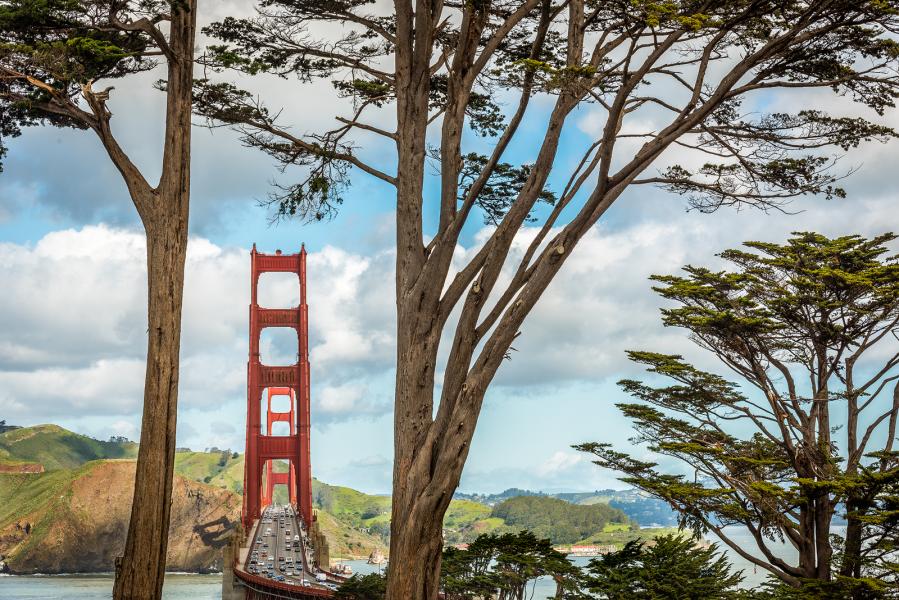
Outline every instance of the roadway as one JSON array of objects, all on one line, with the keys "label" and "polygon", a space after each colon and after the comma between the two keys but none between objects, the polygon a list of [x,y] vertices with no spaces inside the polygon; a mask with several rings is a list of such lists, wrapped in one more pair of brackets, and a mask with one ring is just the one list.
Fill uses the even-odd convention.
[{"label": "roadway", "polygon": [[286,584],[321,589],[336,590],[336,585],[330,582],[317,580],[316,576],[320,573],[314,566],[313,553],[307,537],[307,533],[293,506],[271,505],[265,509],[254,531],[255,538],[250,545],[244,568],[249,573]]}]

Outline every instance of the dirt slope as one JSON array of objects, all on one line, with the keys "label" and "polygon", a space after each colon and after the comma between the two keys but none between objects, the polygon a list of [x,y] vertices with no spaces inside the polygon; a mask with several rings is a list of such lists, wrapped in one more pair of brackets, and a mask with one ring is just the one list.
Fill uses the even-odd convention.
[{"label": "dirt slope", "polygon": [[[19,509],[0,518],[0,553],[13,573],[101,572],[114,570],[114,560],[123,550],[132,499],[135,462],[128,460],[104,460],[88,463],[75,471],[65,480],[56,474],[52,485],[46,485],[40,480],[52,474],[0,476],[0,486],[9,486],[2,498]],[[225,535],[239,520],[240,498],[231,492],[176,476],[174,487],[168,561],[168,570],[199,572],[221,569],[221,549],[225,542]]]}]

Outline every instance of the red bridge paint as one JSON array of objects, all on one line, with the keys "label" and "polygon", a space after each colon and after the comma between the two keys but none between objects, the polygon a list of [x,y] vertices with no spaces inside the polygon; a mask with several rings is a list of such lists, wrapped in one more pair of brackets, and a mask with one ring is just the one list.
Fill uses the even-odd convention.
[{"label": "red bridge paint", "polygon": [[332,598],[334,593],[329,590],[296,586],[271,580],[251,574],[241,570],[235,570],[234,574],[241,580],[246,590],[246,600],[267,600],[272,598],[304,600],[314,600],[320,598]]},{"label": "red bridge paint", "polygon": [[[306,252],[304,246],[298,254],[285,255],[278,251],[273,255],[258,253],[254,244],[251,254],[251,303],[249,309],[249,356],[247,372],[247,426],[242,519],[245,530],[249,531],[254,521],[260,517],[262,508],[271,503],[274,484],[287,484],[291,503],[297,505],[300,514],[307,525],[313,523],[311,481],[310,436],[310,395],[308,341],[308,309],[306,301]],[[285,272],[297,274],[301,301],[298,307],[282,309],[260,308],[257,301],[257,289],[260,275],[267,272]],[[260,361],[259,346],[261,331],[268,327],[290,327],[297,332],[299,354],[297,364],[282,366],[263,365]],[[291,400],[288,412],[272,412],[272,398],[285,395]],[[289,434],[281,436],[272,436],[272,424],[280,421],[289,423]],[[290,464],[289,473],[273,473],[272,460],[286,459]],[[263,422],[260,405],[266,393],[266,414]]]}]

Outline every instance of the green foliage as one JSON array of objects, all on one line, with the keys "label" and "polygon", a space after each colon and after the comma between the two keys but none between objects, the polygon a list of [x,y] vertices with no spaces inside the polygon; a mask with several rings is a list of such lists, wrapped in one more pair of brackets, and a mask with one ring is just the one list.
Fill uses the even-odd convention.
[{"label": "green foliage", "polygon": [[269,196],[271,203],[277,205],[277,218],[298,218],[310,221],[323,221],[335,216],[339,207],[343,202],[343,194],[349,186],[348,172],[350,165],[348,160],[353,150],[336,140],[320,137],[308,142],[295,138],[286,140],[272,133],[275,129],[275,117],[250,93],[231,84],[199,79],[194,82],[194,111],[211,122],[250,126],[254,131],[243,137],[244,144],[260,148],[286,166],[305,167],[306,173],[302,180],[286,186],[275,185]]},{"label": "green foliage", "polygon": [[151,69],[157,64],[151,56],[158,53],[157,41],[149,32],[150,28],[132,27],[127,25],[141,19],[154,26],[172,10],[171,2],[152,0],[127,1],[111,3],[105,0],[11,0],[0,5],[0,63],[3,73],[0,83],[0,160],[7,150],[2,141],[20,135],[22,127],[49,124],[62,127],[86,128],[95,126],[96,115],[78,107],[85,87],[98,80],[114,80]]},{"label": "green foliage", "polygon": [[333,85],[340,93],[342,97],[351,97],[358,103],[370,103],[376,106],[381,106],[389,99],[392,94],[392,88],[383,82],[357,78],[350,81],[334,81]]},{"label": "green foliage", "polygon": [[384,600],[386,593],[386,574],[374,573],[362,576],[356,574],[341,584],[335,595],[336,598],[349,600]]},{"label": "green foliage", "polygon": [[[894,387],[899,356],[892,337],[899,323],[899,262],[885,247],[897,237],[888,233],[869,240],[856,235],[830,239],[817,233],[798,233],[784,244],[746,242],[746,250],[727,250],[719,255],[737,268],[732,271],[714,271],[704,267],[684,266],[685,275],[654,276],[659,294],[674,304],[662,310],[664,325],[686,328],[694,342],[715,356],[744,382],[742,386],[687,363],[681,356],[645,351],[628,352],[630,358],[670,385],[650,385],[630,379],[619,383],[638,402],[617,405],[634,423],[637,434],[632,441],[684,463],[691,476],[662,473],[655,463],[638,460],[605,444],[584,444],[577,447],[594,454],[598,465],[620,471],[627,482],[669,503],[679,512],[681,525],[702,532],[736,523],[751,529],[762,552],[770,551],[766,541],[791,537],[800,547],[800,564],[762,562],[777,577],[796,589],[838,587],[856,598],[867,597],[863,591],[894,580],[891,553],[896,530],[891,502],[899,475],[899,465],[891,434],[877,427],[899,419],[899,405],[876,398],[882,391]],[[815,528],[814,522],[830,524],[840,505],[845,503],[850,535],[839,545]],[[830,422],[831,404],[847,412],[849,419]],[[827,551],[809,554],[816,539]],[[868,359],[873,347],[881,356]]]},{"label": "green foliage", "polygon": [[584,586],[598,598],[608,600],[733,600],[749,597],[738,589],[742,576],[741,572],[733,572],[724,555],[717,552],[716,547],[696,548],[692,539],[675,536],[663,536],[655,539],[654,543],[630,542],[620,551],[607,554],[590,562],[586,570]]},{"label": "green foliage", "polygon": [[848,578],[838,577],[834,580],[825,582],[813,579],[804,579],[797,586],[786,585],[781,582],[774,580],[767,582],[762,589],[757,592],[753,598],[759,600],[879,600],[887,598],[894,598],[895,594],[889,593],[881,581],[874,578]]},{"label": "green foliage", "polygon": [[[498,225],[531,175],[532,165],[514,166],[508,163],[500,163],[496,167],[478,195],[475,203],[483,212],[485,224]],[[463,165],[460,175],[459,196],[460,203],[468,196],[475,181],[488,161],[488,156],[475,153],[470,153],[462,157]],[[539,194],[539,201],[553,206],[557,200],[556,195],[547,189]],[[537,221],[535,217],[529,216],[527,220],[531,222]]]},{"label": "green foliage", "polygon": [[137,453],[137,444],[127,441],[102,441],[74,433],[54,425],[40,425],[13,429],[0,433],[0,462],[39,463],[43,465],[45,470],[72,469],[92,460],[108,458],[135,458]]},{"label": "green foliage", "polygon": [[441,571],[441,586],[447,600],[471,600],[475,598],[522,598],[528,583],[539,577],[550,576],[555,579],[560,590],[577,590],[579,571],[564,555],[554,550],[550,541],[546,539],[538,539],[532,532],[526,532],[498,535],[489,534],[480,536],[463,551],[450,546],[444,550]]},{"label": "green foliage", "polygon": [[[608,109],[623,99],[631,111],[650,101],[666,105],[670,98],[653,98],[647,91],[664,74],[676,77],[676,85],[691,86],[691,68],[703,68],[694,98],[665,107],[691,122],[679,142],[715,159],[695,169],[675,164],[659,176],[638,182],[659,184],[676,193],[689,196],[691,205],[707,212],[726,205],[778,206],[805,193],[843,199],[834,157],[824,150],[855,147],[860,141],[896,137],[893,130],[861,118],[833,116],[814,110],[748,116],[740,110],[741,97],[763,88],[827,88],[879,113],[894,105],[898,90],[895,69],[899,46],[892,34],[899,24],[896,2],[842,0],[832,3],[719,0],[699,4],[686,0],[626,0],[604,3],[588,1],[581,33],[588,40],[604,40],[598,48],[578,48],[579,56],[568,56],[566,10],[551,3],[538,3],[518,21],[508,26],[521,3],[508,0],[443,4],[443,16],[435,19],[428,49],[416,46],[416,53],[430,63],[426,78],[405,90],[397,90],[396,56],[398,47],[396,14],[381,14],[363,0],[312,0],[305,2],[263,0],[259,17],[247,19],[227,17],[203,30],[219,42],[210,46],[204,62],[211,69],[296,78],[300,81],[331,80],[339,97],[352,98],[357,119],[368,107],[382,108],[397,101],[399,93],[423,95],[435,120],[445,111],[464,117],[464,123],[480,135],[499,140],[515,118],[495,99],[511,92],[527,97],[538,94],[571,98],[572,104],[596,102]],[[213,120],[236,125],[247,134],[243,141],[275,157],[284,167],[299,165],[327,181],[327,185],[298,184],[278,186],[271,199],[279,217],[327,218],[340,208],[339,192],[349,185],[349,170],[359,166],[349,134],[353,124],[299,138],[270,122],[262,125],[214,94],[201,94],[200,111]],[[489,167],[476,169],[496,182],[475,200],[488,224],[502,217],[518,193],[517,174],[529,166],[503,163]],[[751,58],[732,93],[713,93],[717,85],[705,67],[738,55]],[[660,65],[640,73],[641,48],[671,43],[669,55],[683,57],[669,68]],[[457,175],[475,167],[469,153],[463,165],[453,155],[442,169]],[[315,37],[306,26],[313,22],[343,33]],[[455,196],[463,198],[469,176],[443,178],[457,186]],[[467,35],[474,38],[470,57],[452,62],[462,55]],[[310,152],[333,164],[324,169],[309,158]],[[617,56],[630,44],[633,62]],[[452,107],[462,99],[462,112]]]},{"label": "green foliage", "polygon": [[557,544],[576,542],[592,534],[603,531],[608,524],[625,524],[629,521],[624,513],[605,504],[577,505],[555,498],[540,496],[519,496],[504,501],[494,506],[491,516],[502,519],[509,530],[527,530],[541,538],[547,538]]}]

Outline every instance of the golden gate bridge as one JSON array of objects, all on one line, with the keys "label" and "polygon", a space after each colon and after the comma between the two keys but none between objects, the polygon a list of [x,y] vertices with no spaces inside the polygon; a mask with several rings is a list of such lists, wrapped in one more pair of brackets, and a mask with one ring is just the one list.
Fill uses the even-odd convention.
[{"label": "golden gate bridge", "polygon": [[[310,384],[305,246],[296,254],[264,254],[257,251],[254,243],[251,253],[251,300],[249,308],[249,357],[247,365],[247,405],[246,446],[241,525],[225,553],[222,600],[274,598],[316,599],[330,597],[343,578],[330,572],[328,547],[312,507],[310,440]],[[299,306],[284,308],[263,308],[258,303],[259,278],[263,273],[289,273],[297,275]],[[260,338],[265,328],[291,328],[297,333],[297,361],[291,365],[266,365],[260,361]],[[274,505],[275,486],[286,485],[288,505]],[[287,423],[287,432],[275,435],[275,423]],[[274,411],[273,402],[286,400],[287,410]],[[276,461],[287,463],[287,471],[275,471]]]}]

